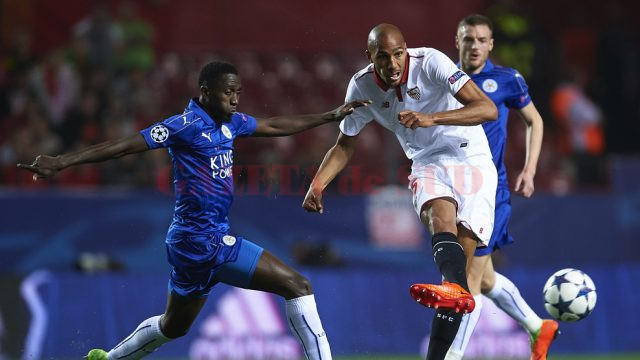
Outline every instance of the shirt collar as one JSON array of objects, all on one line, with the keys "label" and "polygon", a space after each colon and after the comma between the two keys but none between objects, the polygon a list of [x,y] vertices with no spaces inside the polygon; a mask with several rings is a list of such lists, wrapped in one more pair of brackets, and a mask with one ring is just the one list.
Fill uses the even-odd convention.
[{"label": "shirt collar", "polygon": [[[374,77],[376,84],[382,89],[380,90],[386,91],[391,87],[385,83],[379,76],[374,65]],[[408,79],[409,67],[409,60],[410,56],[407,52],[405,67],[400,84],[399,83],[398,87],[402,85],[407,83]]]},{"label": "shirt collar", "polygon": [[191,111],[197,114],[201,117],[207,122],[208,122],[212,124],[218,124],[218,121],[217,121],[210,116],[200,105],[197,97],[193,97],[190,101],[186,109],[185,108],[185,112],[187,112]]},{"label": "shirt collar", "polygon": [[491,61],[491,60],[487,58],[485,65],[482,70],[481,73],[488,72],[494,69],[495,66],[494,65]]}]

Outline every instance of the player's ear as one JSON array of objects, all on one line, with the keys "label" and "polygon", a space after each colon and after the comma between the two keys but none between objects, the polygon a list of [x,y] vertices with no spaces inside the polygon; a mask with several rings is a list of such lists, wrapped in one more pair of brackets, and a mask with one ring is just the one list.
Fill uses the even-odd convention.
[{"label": "player's ear", "polygon": [[492,38],[490,38],[489,43],[489,51],[492,51],[494,44],[494,39]]},{"label": "player's ear", "polygon": [[372,63],[373,63],[371,56],[371,54],[369,50],[367,50],[369,49],[365,50],[365,54],[366,54],[368,60]]},{"label": "player's ear", "polygon": [[200,93],[206,97],[209,97],[209,94],[210,92],[207,86],[203,84],[203,85],[200,86]]},{"label": "player's ear", "polygon": [[460,50],[459,43],[458,44],[459,38],[457,34],[456,35],[454,38],[455,42],[455,46],[457,50]]}]

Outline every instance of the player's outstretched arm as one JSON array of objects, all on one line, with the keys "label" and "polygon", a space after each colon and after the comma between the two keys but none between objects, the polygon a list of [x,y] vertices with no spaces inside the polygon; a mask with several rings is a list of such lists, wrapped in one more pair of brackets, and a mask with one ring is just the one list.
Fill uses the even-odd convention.
[{"label": "player's outstretched arm", "polygon": [[347,164],[355,149],[357,136],[350,136],[340,133],[336,143],[326,154],[320,167],[314,178],[306,195],[302,205],[306,211],[323,213],[322,192],[326,187]]},{"label": "player's outstretched arm", "polygon": [[31,164],[16,164],[20,168],[25,169],[34,173],[34,180],[41,178],[50,178],[63,169],[72,166],[87,163],[99,162],[124,156],[130,154],[136,153],[148,150],[148,146],[143,137],[139,134],[135,134],[128,137],[112,141],[108,141],[98,144],[73,152],[56,156],[38,155]]},{"label": "player's outstretched arm", "polygon": [[524,168],[518,176],[515,185],[515,192],[520,194],[525,197],[531,197],[534,191],[534,178],[541,149],[543,136],[543,120],[532,101],[530,103],[518,111],[519,114],[527,126],[526,137],[526,155]]},{"label": "player's outstretched arm", "polygon": [[291,135],[329,122],[341,121],[345,117],[353,112],[358,107],[366,106],[372,102],[369,100],[354,100],[326,113],[309,115],[282,116],[263,119],[257,119],[257,126],[253,136],[262,136],[267,137]]},{"label": "player's outstretched arm", "polygon": [[495,105],[477,86],[473,81],[470,80],[456,93],[455,98],[464,105],[463,108],[430,114],[425,114],[412,111],[403,111],[398,114],[398,119],[402,125],[408,128],[415,129],[419,127],[428,127],[436,125],[447,125],[468,126],[477,125],[489,121],[496,120],[498,113]]}]

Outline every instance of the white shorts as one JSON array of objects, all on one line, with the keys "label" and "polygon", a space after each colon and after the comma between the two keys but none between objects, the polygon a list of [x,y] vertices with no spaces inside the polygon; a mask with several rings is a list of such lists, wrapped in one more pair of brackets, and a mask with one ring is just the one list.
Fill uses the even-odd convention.
[{"label": "white shorts", "polygon": [[409,177],[410,183],[409,187],[412,191],[414,207],[419,216],[425,203],[438,198],[452,198],[457,204],[457,223],[461,224],[473,232],[481,242],[478,246],[483,247],[488,245],[493,231],[495,202],[497,183],[497,171],[490,156],[476,155],[463,160],[457,159],[441,159],[431,163],[421,162],[414,162],[412,166],[412,172]]}]

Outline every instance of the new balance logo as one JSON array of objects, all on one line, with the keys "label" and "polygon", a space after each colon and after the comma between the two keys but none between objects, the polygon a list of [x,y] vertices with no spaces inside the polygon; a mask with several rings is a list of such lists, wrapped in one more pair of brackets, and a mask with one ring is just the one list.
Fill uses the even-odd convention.
[{"label": "new balance logo", "polygon": [[202,136],[209,140],[211,142],[212,142],[210,133],[211,132],[207,133],[202,132]]},{"label": "new balance logo", "polygon": [[289,332],[287,324],[272,296],[266,293],[255,291],[235,288],[226,292],[217,302],[215,312],[207,316],[200,328],[200,333],[190,345],[190,358],[195,359],[220,360],[230,359],[239,360],[269,359],[298,360],[303,356],[299,343]]}]

